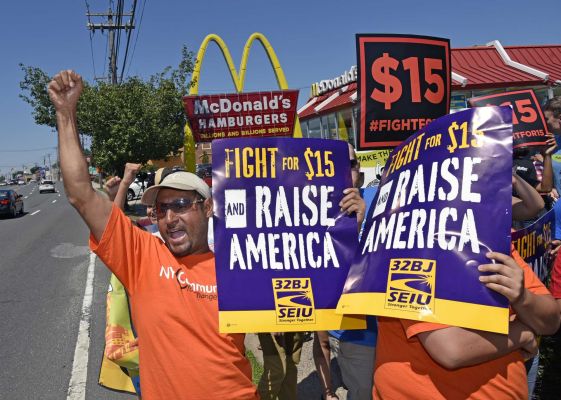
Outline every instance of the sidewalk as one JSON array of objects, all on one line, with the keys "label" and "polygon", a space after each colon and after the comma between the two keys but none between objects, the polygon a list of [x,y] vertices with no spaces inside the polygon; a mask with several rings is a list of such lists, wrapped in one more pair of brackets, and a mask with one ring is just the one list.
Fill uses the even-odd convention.
[{"label": "sidewalk", "polygon": [[[321,397],[321,388],[318,375],[316,371],[312,353],[313,339],[304,343],[300,362],[298,366],[298,398],[305,400],[319,400]],[[331,366],[333,376],[333,389],[337,388],[336,393],[340,400],[347,400],[346,390],[342,386],[339,369],[336,361],[332,359]],[[263,364],[262,352],[259,349],[259,341],[256,334],[247,334],[245,341],[246,348],[252,352],[259,363]]]}]

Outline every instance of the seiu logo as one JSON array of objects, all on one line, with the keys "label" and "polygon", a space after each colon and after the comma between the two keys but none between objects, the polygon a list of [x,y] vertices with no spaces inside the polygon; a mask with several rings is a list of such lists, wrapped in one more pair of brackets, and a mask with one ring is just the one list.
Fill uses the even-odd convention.
[{"label": "seiu logo", "polygon": [[287,279],[273,279],[273,288],[275,299],[275,307],[277,314],[277,324],[298,322],[299,323],[315,323],[315,319],[313,295],[310,278],[291,278]]},{"label": "seiu logo", "polygon": [[286,318],[307,317],[311,317],[313,313],[313,309],[311,307],[309,308],[280,308],[278,314],[279,318]]},{"label": "seiu logo", "polygon": [[386,303],[384,307],[411,312],[428,311],[434,311],[434,293],[436,262],[435,260],[418,259],[392,259],[390,262],[386,294]]},{"label": "seiu logo", "polygon": [[426,273],[431,272],[436,262],[432,261],[426,265],[425,260],[400,259],[402,260],[392,260],[392,263],[390,265],[390,271],[402,271],[421,272]]}]

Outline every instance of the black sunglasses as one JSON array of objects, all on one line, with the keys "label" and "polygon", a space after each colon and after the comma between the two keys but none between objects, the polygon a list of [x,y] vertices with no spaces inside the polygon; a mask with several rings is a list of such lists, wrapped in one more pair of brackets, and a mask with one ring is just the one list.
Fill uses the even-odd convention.
[{"label": "black sunglasses", "polygon": [[196,204],[204,202],[204,199],[194,199],[180,198],[168,203],[156,203],[155,208],[156,217],[160,219],[165,217],[168,210],[172,210],[174,214],[183,214],[193,209]]},{"label": "black sunglasses", "polygon": [[351,159],[350,162],[351,169],[356,169],[360,167],[360,164],[358,160],[356,159]]}]

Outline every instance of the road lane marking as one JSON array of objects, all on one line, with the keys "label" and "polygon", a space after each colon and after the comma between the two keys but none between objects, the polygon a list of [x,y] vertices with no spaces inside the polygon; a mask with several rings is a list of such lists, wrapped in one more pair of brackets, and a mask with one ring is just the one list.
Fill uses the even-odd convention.
[{"label": "road lane marking", "polygon": [[51,202],[54,203],[57,201],[57,200],[56,199]]},{"label": "road lane marking", "polygon": [[34,212],[29,215],[32,216],[40,212],[40,210],[38,210]]},{"label": "road lane marking", "polygon": [[89,353],[90,339],[89,330],[90,326],[91,308],[93,297],[93,283],[94,279],[96,255],[90,252],[89,264],[87,274],[87,278],[81,313],[81,317],[75,351],[71,377],[68,389],[67,400],[85,400],[87,377],[88,357]]},{"label": "road lane marking", "polygon": [[30,196],[25,196],[24,199],[26,199]]}]

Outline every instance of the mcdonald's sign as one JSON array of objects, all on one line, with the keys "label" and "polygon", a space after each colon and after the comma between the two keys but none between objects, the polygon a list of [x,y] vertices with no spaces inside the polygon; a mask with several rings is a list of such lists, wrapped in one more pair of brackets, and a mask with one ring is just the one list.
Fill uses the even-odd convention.
[{"label": "mcdonald's sign", "polygon": [[248,93],[225,94],[202,96],[187,96],[183,98],[185,109],[196,142],[207,142],[216,139],[232,137],[251,137],[292,136],[296,112],[298,92],[297,90],[289,90],[285,91],[275,91]]},{"label": "mcdonald's sign", "polygon": [[[247,40],[243,51],[239,69],[236,70],[231,54],[222,38],[215,34],[210,34],[205,37],[199,49],[192,77],[193,84],[190,89],[189,96],[194,96],[198,95],[199,83],[202,64],[208,46],[210,42],[215,42],[219,47],[223,55],[225,60],[237,93],[242,93],[244,88],[247,64],[251,47],[256,40],[261,43],[267,55],[276,77],[279,89],[284,91],[289,89],[286,79],[275,52],[266,37],[260,33],[253,33]],[[184,129],[185,135],[184,145],[185,163],[186,170],[195,172],[195,143],[192,129],[188,121]],[[299,121],[297,115],[294,122],[293,137],[302,137]]]}]

